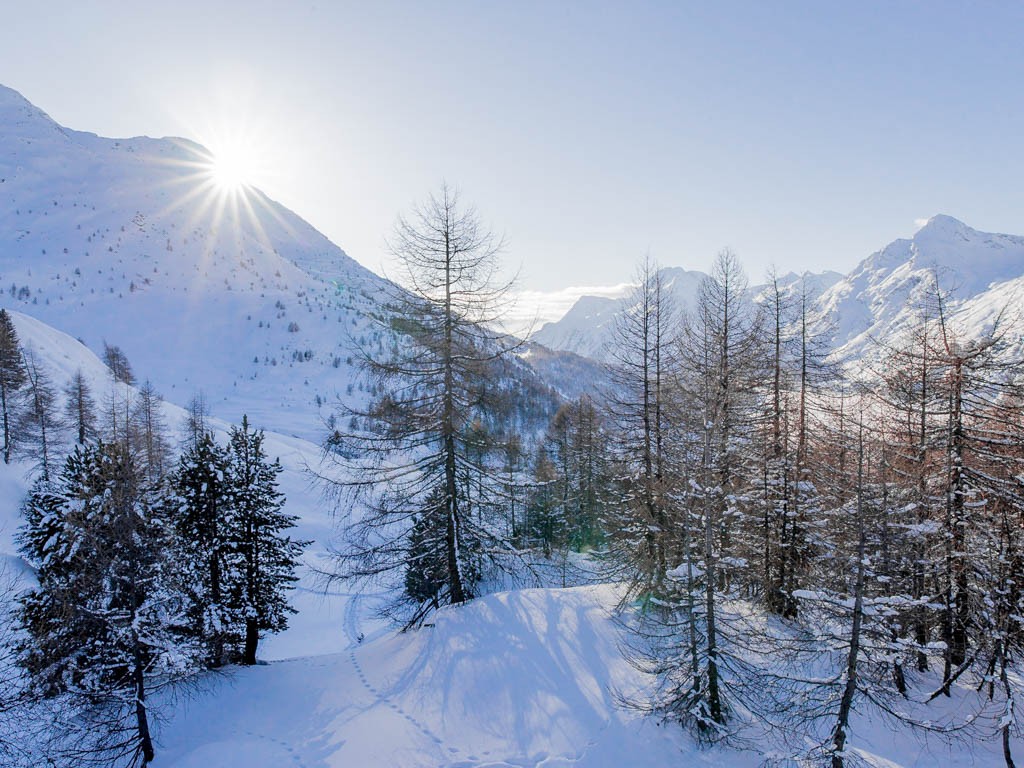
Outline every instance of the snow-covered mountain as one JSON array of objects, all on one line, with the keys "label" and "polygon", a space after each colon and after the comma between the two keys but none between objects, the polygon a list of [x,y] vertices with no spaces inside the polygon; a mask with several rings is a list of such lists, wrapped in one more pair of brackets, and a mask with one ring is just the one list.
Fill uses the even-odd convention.
[{"label": "snow-covered mountain", "polygon": [[[613,340],[617,318],[635,306],[631,288],[625,287],[620,296],[612,297],[587,295],[580,298],[564,317],[555,322],[546,323],[530,338],[534,341],[556,350],[563,350],[600,360],[607,360]],[[660,269],[659,273],[669,304],[682,313],[692,306],[697,297],[701,284],[707,275],[701,271],[670,267]],[[822,273],[788,273],[778,277],[779,286],[785,294],[806,290],[809,299],[813,301],[843,276],[837,272],[827,271]],[[756,302],[762,298],[766,285],[751,286],[749,295]]]},{"label": "snow-covered mountain", "polygon": [[373,310],[387,283],[357,263],[302,219],[251,187],[229,193],[212,183],[210,155],[200,146],[182,139],[107,139],[63,128],[13,90],[0,87],[0,283],[4,288],[0,305],[23,311],[83,341],[96,352],[107,342],[122,347],[138,376],[151,379],[167,398],[182,405],[196,390],[205,389],[215,413],[235,421],[245,406],[255,422],[311,437],[320,429],[316,401],[330,400],[352,380],[345,371],[349,337],[371,333],[365,314]]},{"label": "snow-covered mountain", "polygon": [[817,305],[823,319],[820,329],[826,330],[838,358],[851,360],[870,352],[876,341],[894,339],[911,327],[934,289],[936,276],[940,290],[948,294],[947,310],[965,332],[978,332],[990,325],[1000,311],[1015,304],[1024,293],[1024,237],[980,232],[949,216],[936,214],[910,239],[899,239],[862,261],[851,273],[824,292]]},{"label": "snow-covered mountain", "polygon": [[[393,286],[356,262],[301,218],[251,186],[230,191],[215,184],[211,154],[201,146],[183,139],[108,139],[63,128],[10,88],[0,87],[0,306],[23,312],[77,338],[98,354],[107,342],[123,349],[139,379],[150,379],[167,399],[182,406],[202,389],[214,414],[235,423],[247,412],[254,424],[317,441],[324,435],[323,421],[340,398],[359,398],[353,348],[386,350],[393,341],[372,319]],[[588,379],[586,362],[539,354],[527,357],[511,374],[533,392],[548,389],[544,376],[570,383]]]},{"label": "snow-covered mountain", "polygon": [[[818,318],[815,329],[827,339],[837,358],[848,362],[871,352],[877,341],[894,340],[911,327],[936,283],[946,296],[948,312],[965,334],[979,333],[990,327],[1005,308],[1013,309],[1024,296],[1024,237],[978,231],[947,215],[935,215],[911,239],[898,239],[869,256],[845,277],[835,272],[787,274],[778,279],[783,291],[793,293],[803,290],[814,303],[811,313]],[[583,296],[561,320],[544,325],[531,339],[548,347],[606,360],[616,317],[632,308],[632,300],[628,290],[618,297]],[[663,269],[662,276],[674,304],[685,309],[693,302],[705,273],[678,269]],[[753,286],[749,291],[752,301],[762,300],[766,286]]]}]

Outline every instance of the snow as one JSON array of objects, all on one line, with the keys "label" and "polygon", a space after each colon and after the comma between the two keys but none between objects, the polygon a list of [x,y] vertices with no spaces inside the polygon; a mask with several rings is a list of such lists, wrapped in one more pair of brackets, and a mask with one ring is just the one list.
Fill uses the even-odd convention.
[{"label": "snow", "polygon": [[937,275],[941,289],[950,292],[948,310],[955,325],[961,325],[968,334],[978,334],[991,327],[1000,312],[1019,303],[1024,287],[1024,238],[1010,235],[980,232],[949,216],[933,216],[911,239],[899,239],[867,258],[847,276],[823,294],[816,309],[823,319],[817,328],[824,332],[827,328],[837,359],[852,360],[870,352],[877,340],[894,340],[911,329]]},{"label": "snow", "polygon": [[64,129],[9,88],[0,88],[0,306],[22,311],[74,337],[81,337],[92,350],[101,354],[104,342],[123,348],[139,380],[152,379],[166,398],[183,406],[197,390],[204,389],[214,414],[236,423],[245,412],[255,424],[316,440],[324,431],[315,398],[332,404],[352,380],[350,339],[373,335],[366,314],[377,305],[389,283],[361,266],[295,214],[250,187],[243,197],[223,196],[210,182],[208,151],[182,139],[108,139]]},{"label": "snow", "polygon": [[[211,691],[187,705],[161,737],[164,749],[157,765],[178,768],[218,765],[277,766],[424,766],[563,767],[574,766],[660,766],[676,762],[682,745],[679,735],[616,706],[615,690],[633,691],[637,675],[619,653],[619,629],[607,610],[618,596],[607,586],[556,590],[526,590],[489,596],[460,609],[446,609],[437,615],[433,625],[405,634],[389,633],[362,643],[353,641],[344,653],[295,659],[233,673],[231,680],[215,680]],[[711,755],[694,760],[693,765],[715,765]]]},{"label": "snow", "polygon": [[[505,592],[437,613],[432,626],[401,634],[376,616],[383,597],[322,588],[313,571],[324,564],[335,521],[305,467],[318,465],[323,427],[315,400],[330,404],[356,380],[347,359],[349,338],[371,333],[370,315],[388,286],[295,215],[252,189],[248,205],[214,197],[197,165],[207,161],[204,148],[182,139],[107,139],[62,128],[15,92],[0,86],[0,305],[10,310],[23,344],[34,349],[58,386],[82,369],[98,403],[114,384],[98,356],[105,340],[124,349],[140,381],[149,378],[167,399],[163,414],[173,431],[185,420],[182,407],[197,389],[204,390],[220,440],[243,413],[267,433],[266,452],[281,459],[285,510],[300,517],[296,537],[312,540],[291,602],[298,610],[287,630],[260,643],[261,666],[207,676],[195,696],[166,704],[159,730],[158,768],[328,766],[433,766],[489,768],[759,765],[762,754],[698,748],[688,734],[620,706],[620,696],[644,690],[649,681],[623,658],[621,625],[612,612],[620,593],[611,585]],[[814,278],[824,306],[843,319],[836,341],[852,351],[873,333],[896,329],[923,273],[935,265],[961,273],[956,308],[969,327],[986,327],[1023,286],[1024,239],[977,232],[949,217],[935,217],[911,240],[898,241],[872,256],[843,281],[832,272]],[[855,722],[851,749],[876,766],[978,766],[999,764],[996,740],[961,748],[890,730],[866,717]],[[548,324],[533,338],[555,347],[600,356],[615,314],[629,310],[626,298],[583,297],[560,323]],[[12,572],[28,575],[13,543],[19,507],[30,481],[26,464],[0,465],[0,557]],[[695,297],[702,273],[667,269],[665,283],[683,307]],[[578,381],[581,363],[531,348],[529,357]]]}]

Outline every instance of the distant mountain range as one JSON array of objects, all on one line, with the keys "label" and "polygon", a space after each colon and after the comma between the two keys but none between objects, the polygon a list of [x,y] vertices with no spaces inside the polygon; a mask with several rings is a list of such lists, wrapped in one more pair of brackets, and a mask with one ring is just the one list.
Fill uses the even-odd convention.
[{"label": "distant mountain range", "polygon": [[[908,329],[937,276],[940,288],[948,294],[948,310],[966,334],[982,332],[1005,307],[1014,308],[1024,294],[1024,237],[980,232],[947,215],[933,216],[911,239],[899,239],[866,258],[846,276],[830,271],[798,275],[792,272],[779,278],[780,287],[787,292],[804,291],[812,304],[816,331],[824,335],[837,359],[851,360],[869,352],[876,340],[889,339]],[[634,299],[627,290],[621,297],[583,296],[559,321],[546,324],[532,336],[533,342],[606,361],[618,317],[633,308]],[[706,273],[666,267],[660,274],[674,305],[684,310],[692,306]],[[754,285],[747,291],[750,301],[761,301],[766,285]]]},{"label": "distant mountain range", "polygon": [[[544,324],[530,339],[553,349],[568,351],[600,360],[608,360],[614,337],[614,331],[618,317],[633,308],[635,298],[627,288],[617,297],[583,295],[560,320]],[[682,312],[693,306],[702,283],[707,276],[705,272],[672,267],[659,269],[666,296],[676,310]],[[778,277],[780,290],[787,293],[806,291],[809,301],[816,301],[822,293],[844,277],[838,272],[797,274],[792,272]],[[755,285],[747,293],[752,301],[760,298],[767,286]]]}]

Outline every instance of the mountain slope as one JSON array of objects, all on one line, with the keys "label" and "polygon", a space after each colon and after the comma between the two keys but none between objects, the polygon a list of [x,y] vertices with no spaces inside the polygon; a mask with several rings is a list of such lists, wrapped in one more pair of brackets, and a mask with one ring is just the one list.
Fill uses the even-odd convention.
[{"label": "mountain slope", "polygon": [[[139,378],[150,378],[170,401],[183,405],[201,388],[215,414],[235,423],[247,412],[253,423],[315,441],[325,434],[323,423],[341,397],[351,404],[364,396],[355,368],[356,349],[380,355],[392,346],[396,335],[378,322],[396,286],[359,265],[302,219],[253,188],[223,189],[214,182],[211,156],[203,147],[184,139],[107,139],[63,128],[13,90],[0,88],[0,306],[23,311],[81,340],[99,354],[107,343],[122,347]],[[581,361],[536,354],[512,364],[508,375],[529,392],[528,401],[553,410],[558,399],[543,380],[550,371],[556,387],[571,396],[578,387],[562,371],[586,369]]]},{"label": "mountain slope", "polygon": [[992,322],[1003,307],[1013,307],[1021,295],[1020,290],[1024,285],[1024,237],[980,232],[949,216],[933,216],[911,239],[899,239],[865,259],[847,276],[824,293],[818,303],[818,311],[822,318],[817,329],[828,336],[838,358],[849,361],[870,353],[876,341],[896,339],[911,328],[934,291],[936,276],[941,290],[947,293],[947,310],[955,322],[966,321],[963,330],[968,333],[979,333]]},{"label": "mountain slope", "polygon": [[195,143],[176,139],[107,139],[63,129],[13,91],[0,87],[0,284],[4,286],[2,305],[26,312],[86,342],[97,353],[105,341],[123,348],[139,376],[151,378],[168,398],[183,404],[199,387],[216,394],[214,412],[234,420],[241,417],[241,408],[263,403],[253,421],[311,437],[319,433],[316,399],[331,400],[353,379],[348,369],[349,339],[373,335],[366,314],[376,310],[388,283],[356,263],[308,224],[255,189],[221,191],[211,182],[209,154]]}]

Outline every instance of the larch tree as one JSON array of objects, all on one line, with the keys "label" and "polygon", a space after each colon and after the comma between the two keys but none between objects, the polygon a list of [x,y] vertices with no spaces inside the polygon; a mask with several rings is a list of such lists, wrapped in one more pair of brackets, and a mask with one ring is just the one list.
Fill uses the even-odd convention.
[{"label": "larch tree", "polygon": [[103,361],[107,366],[111,373],[115,381],[128,385],[134,385],[136,381],[133,371],[127,356],[119,346],[109,344],[103,341]]},{"label": "larch tree", "polygon": [[344,477],[330,484],[342,505],[344,546],[337,550],[335,578],[388,579],[393,583],[419,583],[414,571],[429,573],[436,589],[403,593],[411,622],[419,621],[435,605],[464,603],[475,595],[485,552],[496,566],[511,550],[502,513],[504,504],[500,467],[491,467],[481,455],[478,423],[485,424],[496,388],[489,386],[489,373],[513,353],[520,342],[490,328],[501,313],[511,284],[498,279],[501,242],[482,226],[475,210],[462,206],[457,193],[445,185],[408,217],[400,217],[388,246],[402,266],[404,288],[396,290],[382,319],[382,332],[399,338],[384,354],[361,347],[363,369],[375,394],[367,406],[349,406],[341,423],[361,425],[361,429],[334,433],[327,446]]},{"label": "larch tree", "polygon": [[618,514],[609,519],[609,545],[615,553],[611,561],[632,581],[631,595],[658,589],[668,568],[666,551],[670,530],[670,513],[666,496],[669,484],[666,432],[669,411],[667,404],[670,357],[678,329],[674,309],[665,291],[662,275],[653,260],[646,258],[639,267],[637,285],[630,300],[631,309],[619,316],[612,355],[611,372],[614,390],[607,395],[608,422],[615,457],[622,469],[625,492],[617,504]]},{"label": "larch tree", "polygon": [[163,412],[163,398],[155,389],[152,383],[147,379],[138,390],[130,415],[130,428],[135,434],[132,441],[133,448],[139,452],[141,463],[153,483],[163,479],[168,472],[171,461],[171,447],[167,435],[168,430]]},{"label": "larch tree", "polygon": [[65,399],[65,409],[64,414],[68,424],[74,433],[76,443],[81,445],[96,439],[98,435],[96,410],[96,406],[91,387],[79,368],[65,387],[64,391]]},{"label": "larch tree", "polygon": [[23,363],[21,346],[13,322],[5,309],[0,309],[0,411],[2,411],[3,433],[3,457],[5,463],[10,463],[15,427],[15,397],[25,384],[27,379]]},{"label": "larch tree", "polygon": [[51,472],[64,446],[64,423],[56,401],[56,393],[48,374],[31,348],[23,350],[24,367],[26,378],[25,404],[19,418],[19,431],[26,455],[33,460],[44,480],[49,480]]},{"label": "larch tree", "polygon": [[760,420],[757,385],[763,378],[761,316],[748,295],[746,279],[734,254],[721,252],[684,325],[678,348],[679,363],[673,386],[679,422],[672,439],[682,481],[671,497],[677,509],[673,531],[675,556],[656,612],[652,612],[640,631],[647,636],[648,651],[637,654],[638,665],[657,676],[658,686],[652,710],[695,726],[702,739],[727,737],[730,713],[743,694],[750,668],[737,650],[744,645],[748,625],[722,604],[744,594],[750,579],[743,546],[756,509],[757,471],[750,451]]}]

